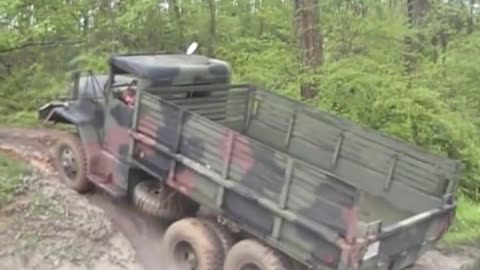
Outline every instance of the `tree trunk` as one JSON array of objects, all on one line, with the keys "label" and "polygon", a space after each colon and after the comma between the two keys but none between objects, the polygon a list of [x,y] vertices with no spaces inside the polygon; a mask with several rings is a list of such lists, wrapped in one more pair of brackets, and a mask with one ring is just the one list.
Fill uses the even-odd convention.
[{"label": "tree trunk", "polygon": [[[318,25],[319,11],[318,0],[294,0],[295,18],[295,23],[296,25],[295,30],[297,39],[300,58],[301,63],[304,70],[312,72],[321,66],[323,58],[323,39]],[[303,100],[314,98],[317,93],[316,85],[312,83],[303,83],[301,86],[301,95]]]},{"label": "tree trunk", "polygon": [[411,26],[417,26],[421,24],[424,17],[429,8],[429,5],[428,0],[407,0],[407,6],[408,12],[409,22]]},{"label": "tree trunk", "polygon": [[169,5],[171,9],[171,10],[174,14],[176,25],[177,23],[178,39],[178,43],[176,44],[183,44],[184,40],[184,31],[182,18],[179,6],[177,0],[169,0]]},{"label": "tree trunk", "polygon": [[209,9],[210,16],[209,29],[208,38],[207,51],[207,55],[211,57],[215,57],[215,46],[216,26],[216,9],[215,0],[207,0],[207,2]]},{"label": "tree trunk", "polygon": [[[411,28],[415,27],[419,27],[422,23],[426,13],[428,11],[429,5],[428,0],[407,0],[407,10],[409,22],[409,27]],[[413,73],[416,67],[416,54],[418,53],[419,49],[417,45],[413,43],[411,35],[405,38],[406,49],[405,60],[406,71],[408,74]]]},{"label": "tree trunk", "polygon": [[470,0],[470,14],[468,19],[467,32],[469,34],[473,33],[474,29],[474,18],[475,14],[474,11],[476,3],[476,1],[474,0]]}]

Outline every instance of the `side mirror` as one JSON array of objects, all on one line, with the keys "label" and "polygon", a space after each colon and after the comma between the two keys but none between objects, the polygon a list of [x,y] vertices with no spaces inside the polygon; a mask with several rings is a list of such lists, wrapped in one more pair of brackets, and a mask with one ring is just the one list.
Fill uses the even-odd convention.
[{"label": "side mirror", "polygon": [[193,42],[188,48],[186,51],[186,55],[190,55],[194,53],[198,47],[198,43],[197,42]]}]

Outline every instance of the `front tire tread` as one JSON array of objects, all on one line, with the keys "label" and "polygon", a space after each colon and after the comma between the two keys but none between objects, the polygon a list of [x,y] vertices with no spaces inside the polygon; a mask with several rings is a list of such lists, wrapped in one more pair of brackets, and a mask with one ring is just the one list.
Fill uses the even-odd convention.
[{"label": "front tire tread", "polygon": [[[77,134],[68,133],[57,141],[55,149],[55,164],[57,168],[64,183],[72,189],[80,193],[85,193],[91,191],[93,188],[93,183],[87,178],[88,168],[88,161],[86,152],[80,139]],[[71,180],[64,174],[60,154],[61,156],[63,147],[69,147],[73,152],[78,163],[78,168],[77,177]]]}]

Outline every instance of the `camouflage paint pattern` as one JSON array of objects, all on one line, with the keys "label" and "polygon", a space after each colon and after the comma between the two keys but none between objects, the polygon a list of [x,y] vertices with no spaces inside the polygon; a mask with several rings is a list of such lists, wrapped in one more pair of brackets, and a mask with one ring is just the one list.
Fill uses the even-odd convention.
[{"label": "camouflage paint pattern", "polygon": [[216,59],[212,59],[204,56],[196,55],[121,55],[110,58],[110,63],[115,74],[133,74],[138,77],[148,79],[155,86],[195,85],[196,84],[224,84],[230,82],[230,67],[226,62]]},{"label": "camouflage paint pattern", "polygon": [[[295,258],[318,267],[322,265],[334,269],[353,269],[358,266],[364,269],[381,269],[385,264],[392,269],[402,269],[411,264],[442,235],[450,225],[453,209],[447,205],[445,209],[427,213],[410,213],[407,217],[413,220],[395,220],[392,226],[381,227],[371,233],[369,241],[379,241],[379,254],[365,262],[365,266],[357,265],[365,251],[365,243],[361,239],[368,236],[364,233],[358,233],[363,222],[360,213],[360,190],[334,174],[294,159],[268,146],[272,144],[272,137],[254,140],[238,132],[189,112],[185,112],[175,105],[144,92],[138,108],[140,120],[136,129],[137,142],[133,158],[153,174],[158,170],[161,158],[165,161],[162,170],[167,170],[173,156],[179,161],[171,169],[168,179],[168,183],[201,203],[218,210],[225,216],[236,221],[253,234],[267,240],[274,246]],[[311,228],[309,224],[323,228],[321,233]],[[383,213],[378,213],[377,219],[381,219]],[[290,215],[281,210],[291,210]],[[286,214],[280,219],[281,213]]]},{"label": "camouflage paint pattern", "polygon": [[[197,104],[210,104],[211,98],[204,96],[181,101],[179,106],[161,97],[168,93],[171,86],[193,85],[207,81],[219,85],[229,83],[229,67],[222,61],[199,57],[181,56],[118,56],[110,61],[114,74],[131,73],[141,79],[135,110],[118,101],[108,90],[106,104],[84,100],[76,100],[68,107],[55,107],[49,117],[63,118],[76,125],[89,156],[90,175],[93,181],[115,194],[124,195],[131,180],[128,173],[132,170],[141,170],[177,189],[205,206],[218,210],[222,215],[240,224],[244,230],[264,240],[293,258],[317,269],[404,269],[443,235],[453,219],[454,203],[450,196],[456,186],[457,164],[414,150],[403,144],[359,128],[341,119],[337,119],[269,92],[240,87],[235,94],[228,95],[228,104],[235,104],[227,109],[204,111]],[[367,250],[367,245],[378,241],[378,251],[362,264],[361,259]],[[364,202],[378,200],[388,206],[386,211],[371,207]],[[233,92],[234,87],[211,89],[210,94],[217,92]],[[397,199],[403,196],[423,205],[410,205]],[[395,217],[387,218],[386,213],[391,210],[396,213]],[[226,114],[223,118],[214,117],[212,112]],[[366,142],[360,133],[374,139]],[[384,217],[389,220],[386,224],[380,224]],[[208,119],[221,119],[218,123]]]}]

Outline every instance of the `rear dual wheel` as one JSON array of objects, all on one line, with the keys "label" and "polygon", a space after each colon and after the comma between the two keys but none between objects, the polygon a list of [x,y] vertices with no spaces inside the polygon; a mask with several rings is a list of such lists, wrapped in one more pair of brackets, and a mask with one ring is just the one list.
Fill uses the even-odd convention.
[{"label": "rear dual wheel", "polygon": [[224,253],[223,247],[215,232],[204,220],[197,218],[185,218],[173,223],[166,231],[163,242],[167,263],[167,270],[223,270]]},{"label": "rear dual wheel", "polygon": [[214,221],[203,218],[185,218],[174,223],[167,229],[163,243],[166,254],[167,261],[167,270],[290,270],[289,261],[284,255],[279,253],[271,248],[256,240],[250,239],[243,240],[235,244],[231,234]]},{"label": "rear dual wheel", "polygon": [[232,247],[235,243],[235,240],[233,236],[228,229],[221,225],[213,219],[211,218],[204,217],[200,219],[208,228],[214,232],[222,247],[222,251],[225,257],[228,252]]},{"label": "rear dual wheel", "polygon": [[279,253],[271,248],[256,240],[251,239],[247,239],[239,242],[231,248],[226,257],[223,270],[290,270],[288,259],[284,255]]}]

